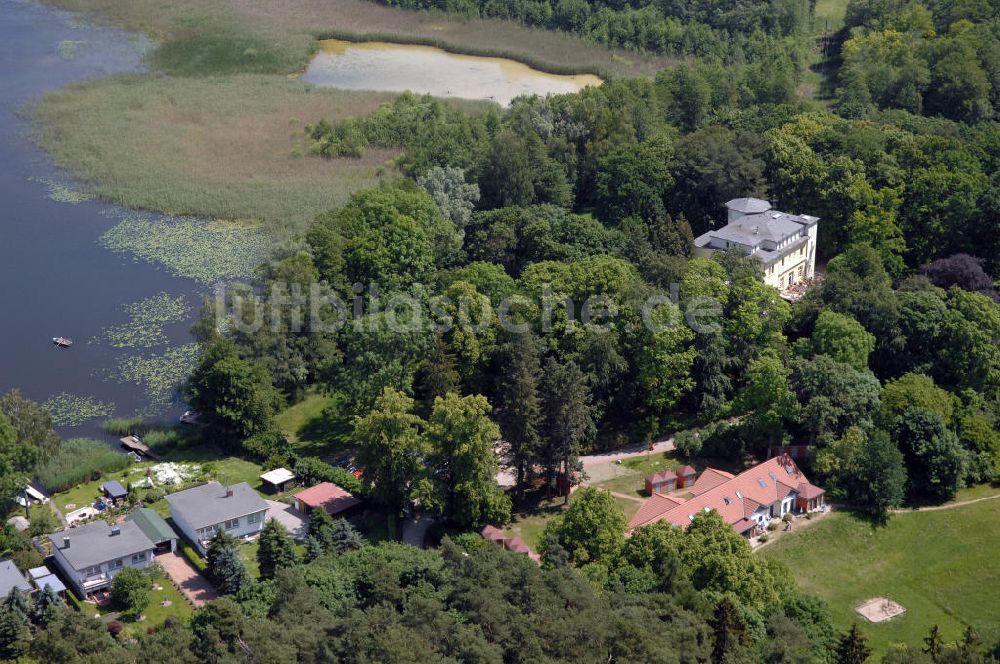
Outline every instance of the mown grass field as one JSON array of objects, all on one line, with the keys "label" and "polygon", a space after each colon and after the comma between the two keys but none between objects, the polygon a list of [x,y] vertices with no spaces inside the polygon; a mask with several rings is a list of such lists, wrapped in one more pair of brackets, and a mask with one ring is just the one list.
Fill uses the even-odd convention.
[{"label": "mown grass field", "polygon": [[393,97],[387,94],[320,89],[280,76],[249,74],[223,77],[167,78],[144,75],[117,77],[74,86],[45,97],[33,110],[41,125],[40,140],[62,166],[70,168],[103,197],[126,207],[219,218],[253,220],[279,236],[302,228],[320,213],[343,203],[352,192],[397,177],[391,150],[371,150],[363,159],[322,159],[308,156],[303,125],[325,118],[332,120],[365,114]]},{"label": "mown grass field", "polygon": [[[847,513],[836,513],[766,548],[761,554],[780,560],[788,566],[800,587],[827,600],[839,630],[858,622],[879,655],[895,643],[920,644],[932,624],[938,624],[946,641],[957,641],[966,625],[972,625],[988,645],[1000,641],[1000,592],[994,592],[1000,585],[1000,500],[989,500],[946,510],[894,514],[886,527],[878,528]],[[906,613],[885,623],[872,624],[859,617],[853,609],[865,599],[887,596],[906,607]]]}]

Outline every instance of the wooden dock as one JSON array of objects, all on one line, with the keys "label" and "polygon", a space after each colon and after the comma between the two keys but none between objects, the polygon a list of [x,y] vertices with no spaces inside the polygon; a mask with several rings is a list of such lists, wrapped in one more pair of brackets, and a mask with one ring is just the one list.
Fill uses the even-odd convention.
[{"label": "wooden dock", "polygon": [[122,446],[131,451],[144,456],[150,459],[158,460],[158,457],[152,452],[148,446],[143,443],[135,436],[127,436],[120,439]]}]

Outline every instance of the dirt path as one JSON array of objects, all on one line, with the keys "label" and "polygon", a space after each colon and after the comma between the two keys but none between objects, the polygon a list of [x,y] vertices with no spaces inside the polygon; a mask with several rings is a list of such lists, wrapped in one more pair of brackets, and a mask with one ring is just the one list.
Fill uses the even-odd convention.
[{"label": "dirt path", "polygon": [[670,452],[675,449],[673,437],[656,442],[650,450],[645,444],[637,444],[616,450],[590,455],[580,457],[580,460],[584,467],[599,465],[613,462],[617,460],[638,457],[651,453],[666,452]]},{"label": "dirt path", "polygon": [[[625,494],[619,492],[609,491],[610,495],[624,499],[629,500],[640,503],[644,503],[645,499],[638,496]],[[583,485],[586,486],[586,484]]]},{"label": "dirt path", "polygon": [[973,499],[966,500],[934,506],[929,506],[917,508],[904,508],[891,510],[891,514],[903,514],[917,512],[927,512],[948,510],[957,508],[972,504],[996,499],[1000,498],[1000,493],[995,495]]}]

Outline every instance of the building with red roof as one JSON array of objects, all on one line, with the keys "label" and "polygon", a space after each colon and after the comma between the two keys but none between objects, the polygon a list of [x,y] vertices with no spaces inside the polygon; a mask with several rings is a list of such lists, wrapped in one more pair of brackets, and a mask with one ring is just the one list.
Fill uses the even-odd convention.
[{"label": "building with red roof", "polygon": [[677,475],[672,470],[666,469],[645,478],[645,487],[647,492],[651,495],[661,493],[671,493],[676,487]]},{"label": "building with red roof", "polygon": [[629,530],[660,521],[667,521],[678,527],[686,527],[698,512],[715,510],[742,535],[749,537],[756,535],[771,519],[780,518],[788,514],[816,511],[824,507],[824,490],[811,484],[790,456],[782,455],[757,465],[735,476],[717,469],[707,469],[690,488],[691,498],[687,500],[655,494],[645,502],[629,523]]},{"label": "building with red roof", "polygon": [[294,497],[296,509],[305,514],[309,514],[314,508],[323,507],[331,515],[341,514],[363,502],[341,487],[329,482],[324,482],[299,492]]},{"label": "building with red roof", "polygon": [[695,469],[689,465],[686,465],[677,470],[677,488],[689,487],[694,484],[696,473]]},{"label": "building with red roof", "polygon": [[485,539],[489,541],[502,544],[502,543],[505,538],[503,531],[496,527],[491,525],[486,525],[481,531],[481,536]]}]

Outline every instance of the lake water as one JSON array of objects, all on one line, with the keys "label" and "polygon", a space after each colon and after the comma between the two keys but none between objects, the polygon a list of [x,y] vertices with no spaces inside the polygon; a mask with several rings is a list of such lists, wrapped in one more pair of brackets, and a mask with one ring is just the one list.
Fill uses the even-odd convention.
[{"label": "lake water", "polygon": [[[175,277],[155,266],[103,248],[99,239],[125,211],[99,202],[58,202],[74,183],[31,141],[32,123],[20,113],[24,106],[45,93],[82,80],[141,69],[146,40],[122,31],[92,26],[78,16],[53,10],[22,0],[0,0],[0,241],[0,393],[17,386],[27,397],[41,402],[62,393],[114,405],[114,413],[124,416],[150,410],[150,396],[145,387],[118,380],[120,363],[139,356],[150,357],[189,342],[190,314],[165,326],[159,346],[143,348],[116,348],[103,339],[105,327],[129,323],[123,305],[164,293],[185,299],[196,312],[203,287],[189,279]],[[97,435],[101,418],[93,417],[79,426],[57,426],[62,435]],[[173,417],[183,407],[175,401],[152,409],[165,417]],[[57,349],[50,340],[57,335],[74,339],[73,348]]]},{"label": "lake water", "polygon": [[320,49],[302,78],[317,85],[353,89],[395,91],[405,91],[436,96],[491,100],[506,106],[517,96],[528,94],[544,95],[576,92],[587,86],[599,86],[602,79],[592,75],[563,76],[541,72],[521,63],[501,58],[458,55],[437,48],[377,42],[356,43],[338,40],[320,41]]}]

